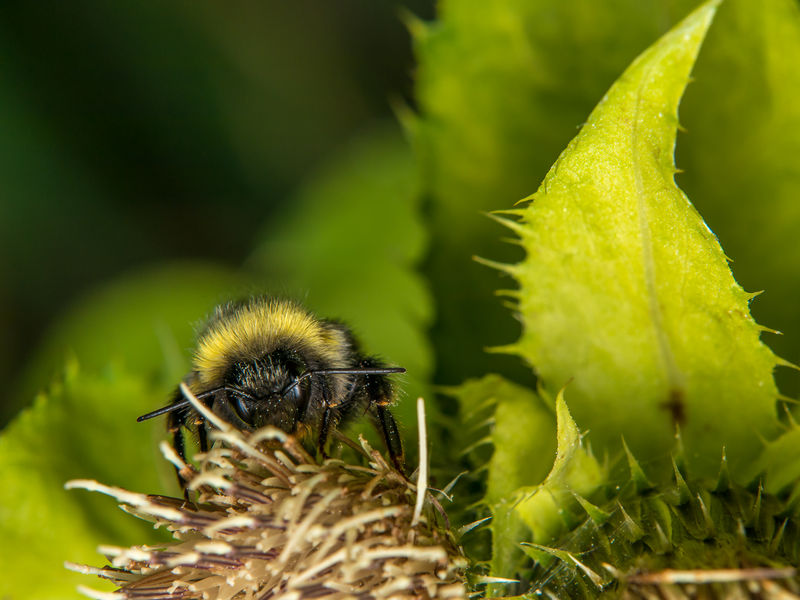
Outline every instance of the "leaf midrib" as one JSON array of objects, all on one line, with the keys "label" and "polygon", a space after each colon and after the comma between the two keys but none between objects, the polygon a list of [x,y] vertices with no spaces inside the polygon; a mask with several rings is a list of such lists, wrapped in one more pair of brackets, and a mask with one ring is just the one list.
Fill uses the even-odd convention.
[{"label": "leaf midrib", "polygon": [[637,200],[643,267],[647,298],[648,310],[655,335],[660,356],[666,372],[669,391],[668,397],[672,396],[672,392],[682,392],[684,387],[684,376],[677,364],[663,321],[663,317],[657,292],[656,279],[656,268],[647,212],[647,199],[644,189],[643,176],[636,150],[639,146],[640,138],[639,128],[643,90],[647,84],[652,67],[648,67],[644,72],[637,90],[635,109],[632,121],[630,148],[632,170]]}]

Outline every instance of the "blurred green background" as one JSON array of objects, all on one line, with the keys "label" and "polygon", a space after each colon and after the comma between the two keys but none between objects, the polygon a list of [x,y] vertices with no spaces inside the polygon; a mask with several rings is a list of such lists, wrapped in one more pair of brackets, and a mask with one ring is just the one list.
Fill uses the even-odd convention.
[{"label": "blurred green background", "polygon": [[[453,404],[434,396],[429,383],[454,384],[492,372],[533,388],[533,371],[517,356],[485,353],[484,348],[513,343],[520,335],[514,304],[494,293],[516,287],[513,279],[471,259],[474,255],[511,264],[523,256],[506,229],[486,217],[486,211],[507,208],[536,189],[598,101],[634,58],[698,4],[699,0],[447,0],[435,2],[359,0],[225,3],[148,0],[129,4],[6,1],[0,5],[0,147],[0,428],[52,381],[56,383],[0,435],[0,560],[11,576],[0,582],[0,598],[29,597],[32,578],[41,597],[62,597],[85,577],[64,578],[63,560],[96,564],[99,543],[132,544],[152,539],[152,528],[117,511],[113,501],[62,489],[67,478],[85,477],[138,490],[178,493],[173,472],[156,447],[165,434],[163,419],[137,425],[134,417],[161,406],[187,368],[194,327],[216,302],[251,292],[283,293],[301,300],[317,313],[350,322],[368,350],[407,368],[394,412],[413,455],[416,396],[427,398],[435,486],[482,462],[465,463],[463,452],[482,433],[453,417]],[[720,240],[744,289],[768,291],[752,304],[756,320],[787,335],[763,337],[780,355],[800,364],[796,227],[800,173],[797,166],[800,15],[797,0],[770,0],[764,12],[748,0],[725,0],[704,47],[680,111],[682,130],[677,145],[678,182]],[[455,501],[471,509],[484,493],[479,477],[459,483]],[[533,486],[552,465],[551,446],[526,463]],[[784,368],[781,392],[796,397],[800,374]],[[533,441],[552,445],[554,421],[550,412]],[[453,523],[468,523],[474,515],[455,506]],[[482,381],[491,394],[497,377]]]},{"label": "blurred green background", "polygon": [[[220,265],[220,273],[240,267],[265,230],[280,231],[281,212],[306,175],[360,132],[394,119],[393,107],[411,103],[413,61],[410,37],[399,16],[407,11],[427,20],[433,16],[433,1],[342,0],[334,2],[246,2],[235,5],[198,1],[117,3],[8,1],[0,4],[0,51],[3,67],[0,82],[0,190],[0,376],[6,383],[0,392],[0,427],[32,399],[32,381],[48,382],[47,373],[25,374],[25,366],[51,326],[98,285],[170,260],[198,260]],[[197,306],[209,306],[225,287],[216,283],[198,291]],[[108,318],[108,334],[113,337],[114,318]],[[169,272],[155,276],[173,280]]]}]

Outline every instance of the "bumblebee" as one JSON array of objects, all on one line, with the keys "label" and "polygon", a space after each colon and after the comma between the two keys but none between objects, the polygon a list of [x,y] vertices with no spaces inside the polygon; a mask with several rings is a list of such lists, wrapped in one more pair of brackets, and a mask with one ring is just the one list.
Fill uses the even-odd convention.
[{"label": "bumblebee", "polygon": [[[294,302],[266,297],[256,297],[218,306],[198,337],[192,371],[183,379],[187,386],[212,412],[239,429],[249,431],[271,425],[299,438],[326,457],[326,445],[333,430],[366,413],[371,415],[395,466],[403,472],[403,450],[397,426],[389,408],[394,396],[388,375],[405,372],[404,368],[388,367],[375,358],[364,355],[350,329],[340,322],[319,319]],[[185,461],[184,428],[196,432],[201,452],[208,450],[208,424],[177,388],[169,405],[137,418],[140,422],[164,414],[168,414],[167,429],[173,434],[175,450]]]}]

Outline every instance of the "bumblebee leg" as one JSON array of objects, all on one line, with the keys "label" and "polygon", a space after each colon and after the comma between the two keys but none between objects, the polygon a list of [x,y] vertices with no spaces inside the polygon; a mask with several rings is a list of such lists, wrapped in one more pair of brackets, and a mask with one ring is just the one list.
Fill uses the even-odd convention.
[{"label": "bumblebee leg", "polygon": [[207,452],[209,447],[208,440],[207,427],[205,419],[203,419],[202,422],[198,423],[198,440],[201,453],[202,452]]},{"label": "bumblebee leg", "polygon": [[327,378],[323,377],[319,380],[324,407],[317,443],[317,449],[320,455],[324,458],[329,458],[325,449],[330,435],[331,429],[335,426],[334,411],[331,401],[331,394]]},{"label": "bumblebee leg", "polygon": [[395,420],[388,408],[377,403],[372,403],[372,409],[377,421],[391,460],[397,470],[401,473],[405,475],[405,470],[404,453],[398,428]]},{"label": "bumblebee leg", "polygon": [[[167,431],[173,435],[173,448],[182,461],[187,463],[185,447],[185,440],[183,432],[183,428],[187,426],[187,421],[190,411],[184,408],[170,411],[167,420]],[[180,472],[180,470],[176,465],[175,470],[179,485],[184,494],[185,499],[188,501],[188,492],[186,489],[186,483]],[[173,405],[183,401],[183,393],[178,387],[172,395]]]},{"label": "bumblebee leg", "polygon": [[[396,469],[405,475],[404,453],[398,427],[394,418],[388,408],[392,401],[393,393],[391,382],[386,375],[367,375],[364,380],[369,403],[367,408],[373,416],[383,439],[390,458]],[[365,368],[378,368],[383,366],[381,362],[373,358],[363,358],[359,365]]]},{"label": "bumblebee leg", "polygon": [[329,457],[325,449],[329,435],[330,435],[331,427],[333,423],[333,410],[326,405],[324,410],[318,438],[318,450],[323,459]]},{"label": "bumblebee leg", "polygon": [[[185,448],[183,430],[183,417],[176,412],[169,413],[167,426],[169,431],[173,436],[173,447],[176,452],[182,461],[186,462]],[[183,493],[185,498],[188,502],[188,491],[186,488],[186,483],[180,473],[180,469],[176,466],[174,466],[179,486]]]}]

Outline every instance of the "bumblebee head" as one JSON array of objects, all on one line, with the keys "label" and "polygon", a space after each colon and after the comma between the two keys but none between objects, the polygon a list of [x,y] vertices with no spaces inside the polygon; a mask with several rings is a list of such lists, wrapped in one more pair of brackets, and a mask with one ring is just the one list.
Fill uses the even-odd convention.
[{"label": "bumblebee head", "polygon": [[[256,297],[219,306],[199,336],[192,369],[185,381],[195,396],[224,420],[241,430],[254,430],[269,424],[294,434],[306,420],[308,410],[313,422],[321,418],[322,412],[339,406],[350,395],[359,375],[380,375],[403,372],[405,369],[365,366],[359,363],[352,335],[347,327],[337,322],[320,320],[294,302],[270,298]],[[139,417],[139,421],[172,412],[182,415],[191,413],[190,402],[179,393],[171,405]]]},{"label": "bumblebee head", "polygon": [[212,392],[211,409],[240,429],[253,430],[269,424],[277,426],[287,431],[293,431],[297,422],[301,420],[310,399],[312,379],[304,374],[309,373],[309,366],[300,354],[286,349],[278,349],[258,358],[238,361],[231,364],[222,380],[222,385]]}]

